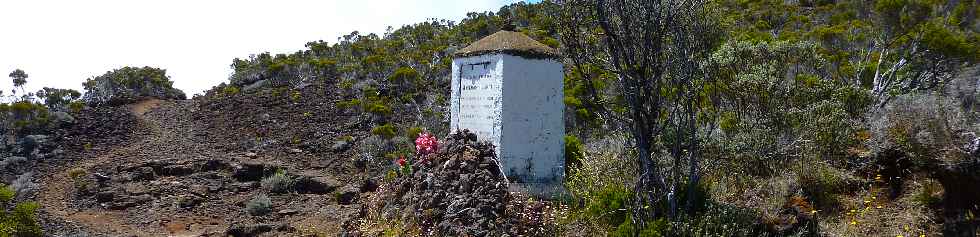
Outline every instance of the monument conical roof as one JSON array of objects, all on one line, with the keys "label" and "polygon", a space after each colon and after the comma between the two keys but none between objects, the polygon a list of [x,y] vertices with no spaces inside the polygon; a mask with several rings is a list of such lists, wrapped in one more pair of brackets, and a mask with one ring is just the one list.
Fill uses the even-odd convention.
[{"label": "monument conical roof", "polygon": [[495,53],[504,53],[522,57],[535,58],[558,58],[559,54],[557,50],[549,47],[537,41],[522,33],[512,31],[502,30],[481,39],[460,50],[456,51],[455,57],[464,57]]}]

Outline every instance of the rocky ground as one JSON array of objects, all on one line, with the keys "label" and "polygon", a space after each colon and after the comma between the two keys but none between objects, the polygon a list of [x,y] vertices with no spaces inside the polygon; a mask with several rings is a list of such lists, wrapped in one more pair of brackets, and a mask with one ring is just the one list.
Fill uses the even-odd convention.
[{"label": "rocky ground", "polygon": [[502,173],[492,145],[486,142],[478,142],[476,135],[465,130],[448,136],[437,153],[419,157],[411,172],[404,172],[383,182],[377,192],[367,202],[359,223],[349,223],[345,226],[349,234],[371,236],[383,233],[395,233],[404,236],[422,235],[427,236],[555,236],[555,218],[546,215],[554,207],[547,202],[535,201],[527,196],[509,191],[508,182]]},{"label": "rocky ground", "polygon": [[450,135],[429,163],[419,164],[415,173],[393,177],[396,164],[384,155],[394,144],[371,134],[371,121],[378,118],[351,108],[339,108],[335,105],[345,99],[329,84],[318,84],[291,90],[268,88],[247,93],[223,94],[214,92],[188,100],[145,100],[129,105],[89,107],[75,113],[59,115],[50,131],[7,142],[0,176],[17,191],[19,201],[35,200],[40,204],[38,215],[45,234],[51,236],[333,236],[337,235],[372,236],[388,232],[371,223],[410,231],[400,233],[433,234],[448,236],[542,235],[545,226],[555,224],[542,215],[550,206],[510,192],[497,165],[491,144],[476,142],[475,135],[468,133]]},{"label": "rocky ground", "polygon": [[[360,215],[363,197],[378,188],[375,179],[390,161],[364,159],[358,152],[357,139],[367,137],[357,116],[335,109],[336,96],[319,87],[309,87],[298,92],[309,95],[300,101],[293,94],[279,95],[267,91],[247,96],[242,95],[178,101],[151,100],[118,108],[103,116],[83,117],[53,142],[61,150],[57,157],[38,162],[34,171],[47,175],[36,177],[39,187],[35,198],[41,203],[40,213],[46,234],[58,236],[304,236],[339,233],[343,221]],[[284,173],[290,184],[287,191],[272,193],[261,184],[262,179],[278,172]],[[246,211],[249,200],[267,194],[271,202],[271,211],[263,215],[253,216]]]}]

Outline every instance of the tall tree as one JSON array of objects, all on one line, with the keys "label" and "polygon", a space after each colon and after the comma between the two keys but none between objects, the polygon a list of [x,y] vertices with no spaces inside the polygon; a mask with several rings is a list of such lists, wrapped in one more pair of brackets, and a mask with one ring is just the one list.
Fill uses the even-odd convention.
[{"label": "tall tree", "polygon": [[976,33],[959,23],[973,21],[974,16],[957,15],[955,10],[965,8],[972,12],[976,10],[974,1],[876,1],[873,7],[873,22],[867,30],[870,36],[866,43],[870,45],[866,53],[877,57],[869,57],[866,63],[873,65],[872,94],[877,100],[876,109],[884,105],[896,94],[925,89],[932,89],[946,82],[958,73],[963,63],[976,61],[980,52],[975,44],[970,42],[969,36],[976,37]]},{"label": "tall tree", "polygon": [[[643,221],[659,217],[673,217],[677,215],[679,190],[683,169],[679,168],[683,158],[688,158],[690,170],[687,180],[692,186],[698,182],[697,169],[698,149],[696,129],[702,86],[712,78],[708,74],[709,61],[712,45],[717,42],[719,31],[711,21],[705,1],[661,0],[648,1],[630,0],[571,0],[563,2],[561,40],[565,46],[564,50],[573,63],[573,70],[586,64],[597,63],[609,68],[616,76],[617,94],[622,96],[626,109],[625,113],[611,114],[626,123],[635,146],[640,175],[635,183],[636,195],[633,207],[634,222],[643,227]],[[653,155],[667,150],[673,161],[669,170],[667,164],[661,164]],[[596,48],[589,46],[590,36],[600,40],[602,47]],[[665,211],[655,208],[662,200],[669,204]]]},{"label": "tall tree", "polygon": [[[28,74],[24,71],[20,69],[16,69],[9,74],[8,75],[12,80],[14,87],[20,89],[18,90],[23,91],[23,87],[26,83],[27,82]],[[12,90],[12,94],[16,94],[17,89],[13,89],[15,90]]]}]

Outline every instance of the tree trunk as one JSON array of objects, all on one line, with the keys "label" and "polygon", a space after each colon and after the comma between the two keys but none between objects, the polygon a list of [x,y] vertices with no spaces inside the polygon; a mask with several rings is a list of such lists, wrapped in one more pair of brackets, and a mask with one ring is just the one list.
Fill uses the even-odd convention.
[{"label": "tree trunk", "polygon": [[686,208],[690,214],[694,211],[695,199],[695,192],[699,182],[698,166],[699,164],[698,160],[699,158],[697,152],[699,148],[698,145],[696,117],[694,106],[693,94],[692,97],[689,101],[688,106],[688,113],[689,119],[688,124],[688,128],[691,134],[690,137],[689,146],[688,150],[690,154],[690,166],[688,184]]}]

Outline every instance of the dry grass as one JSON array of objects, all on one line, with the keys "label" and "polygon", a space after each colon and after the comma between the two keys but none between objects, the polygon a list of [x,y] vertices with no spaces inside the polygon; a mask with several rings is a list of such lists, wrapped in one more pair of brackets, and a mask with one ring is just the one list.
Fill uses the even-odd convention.
[{"label": "dry grass", "polygon": [[882,183],[878,182],[870,188],[851,195],[842,196],[841,205],[846,211],[830,214],[821,219],[822,235],[834,236],[941,236],[942,227],[937,222],[935,213],[924,203],[915,196],[928,186],[935,186],[936,182],[924,178],[914,177],[904,183],[905,192],[895,200],[889,200],[887,196],[888,191]]},{"label": "dry grass", "polygon": [[[879,177],[863,178],[847,170],[834,168],[827,167],[807,169],[808,175],[821,172],[827,172],[821,179],[835,179],[847,186],[858,186],[857,191],[852,187],[839,190],[839,194],[831,194],[837,203],[831,208],[814,210],[819,222],[821,236],[941,236],[942,226],[938,223],[936,210],[930,207],[923,196],[935,198],[941,197],[941,186],[937,182],[926,177],[912,176],[904,183],[902,195],[892,201],[888,197],[888,185]],[[712,198],[718,202],[759,211],[763,219],[776,217],[783,208],[787,197],[799,194],[803,187],[798,178],[798,170],[784,170],[769,177],[756,177],[737,171],[708,173],[705,177]]]},{"label": "dry grass", "polygon": [[760,212],[764,216],[776,216],[781,210],[787,197],[796,192],[794,188],[799,186],[796,181],[795,174],[787,174],[766,178],[754,178],[750,176],[737,173],[727,175],[718,174],[706,177],[706,181],[709,185],[709,191],[710,195],[715,201],[736,206],[754,209]]},{"label": "dry grass", "polygon": [[610,136],[604,139],[589,142],[583,152],[584,156],[580,167],[570,169],[565,181],[565,185],[572,197],[569,197],[571,208],[564,213],[568,216],[564,219],[560,236],[606,236],[608,230],[615,227],[604,223],[599,217],[588,215],[581,205],[586,205],[596,199],[598,193],[611,186],[620,186],[629,190],[636,176],[636,170],[635,163],[629,158],[625,147],[626,141],[624,137]]}]

